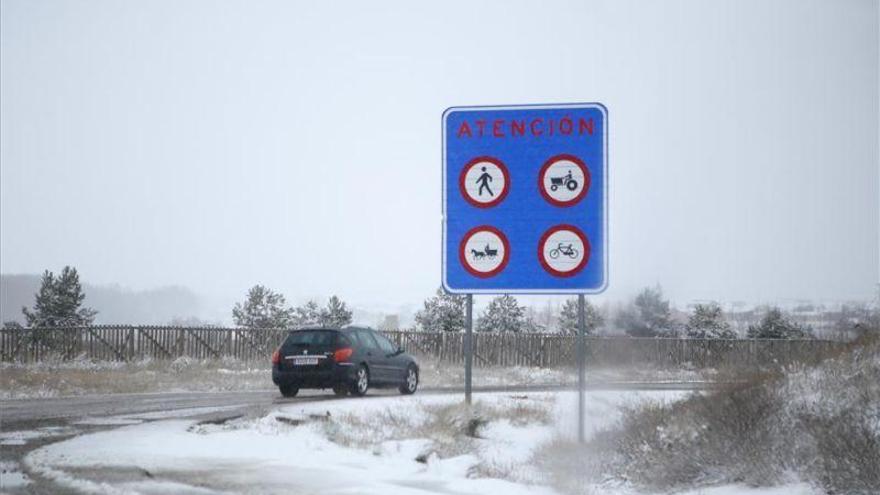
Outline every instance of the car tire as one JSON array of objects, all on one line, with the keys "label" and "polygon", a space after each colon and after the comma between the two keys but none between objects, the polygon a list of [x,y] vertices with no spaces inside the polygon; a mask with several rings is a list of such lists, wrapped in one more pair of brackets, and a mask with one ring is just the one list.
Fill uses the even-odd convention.
[{"label": "car tire", "polygon": [[299,390],[298,387],[291,385],[280,385],[279,389],[283,397],[295,397],[298,393]]},{"label": "car tire", "polygon": [[362,397],[366,394],[369,387],[369,371],[365,365],[360,365],[357,370],[355,380],[350,387],[350,391],[353,396]]},{"label": "car tire", "polygon": [[349,392],[349,388],[345,385],[336,385],[332,388],[335,395],[341,397],[347,396]]},{"label": "car tire", "polygon": [[419,380],[419,376],[417,367],[411,364],[407,369],[405,381],[399,388],[400,392],[405,395],[410,395],[415,393],[418,387]]}]

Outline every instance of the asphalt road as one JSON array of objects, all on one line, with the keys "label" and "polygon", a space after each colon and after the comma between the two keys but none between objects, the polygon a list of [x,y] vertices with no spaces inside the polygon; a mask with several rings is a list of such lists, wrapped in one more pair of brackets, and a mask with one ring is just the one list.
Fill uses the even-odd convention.
[{"label": "asphalt road", "polygon": [[[69,422],[83,419],[175,411],[185,409],[222,407],[228,413],[237,409],[266,408],[277,405],[307,401],[336,400],[332,392],[304,390],[296,398],[282,398],[276,389],[270,390],[218,392],[183,392],[116,394],[34,399],[0,400],[0,431],[10,431]],[[673,383],[669,382],[611,382],[588,384],[587,389],[592,390],[695,390],[709,388],[709,384],[702,382]],[[539,386],[490,386],[474,387],[474,394],[494,392],[525,392],[577,390],[569,385],[543,385]],[[419,394],[440,394],[463,393],[463,387],[436,387],[420,389]],[[371,390],[367,397],[397,395],[397,390]]]}]

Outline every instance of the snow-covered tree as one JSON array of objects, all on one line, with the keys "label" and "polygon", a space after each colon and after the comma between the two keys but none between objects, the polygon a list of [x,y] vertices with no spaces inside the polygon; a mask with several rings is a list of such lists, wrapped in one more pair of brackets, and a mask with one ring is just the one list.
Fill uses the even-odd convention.
[{"label": "snow-covered tree", "polygon": [[697,304],[689,318],[685,328],[688,337],[693,338],[728,339],[736,338],[736,334],[732,330],[729,323],[725,319],[720,306],[716,303],[711,303],[707,304]]},{"label": "snow-covered tree", "polygon": [[748,331],[748,338],[787,339],[807,338],[812,336],[812,332],[810,328],[801,325],[785,317],[780,309],[773,307],[764,316],[758,325],[750,325]]},{"label": "snow-covered tree", "polygon": [[35,297],[35,304],[33,309],[22,308],[28,327],[55,327],[84,326],[92,324],[97,313],[94,309],[82,306],[85,296],[76,269],[65,265],[60,275],[56,277],[51,271],[45,271],[41,280],[41,286]]},{"label": "snow-covered tree", "polygon": [[293,326],[297,327],[312,326],[320,325],[321,319],[321,309],[315,301],[311,300],[304,304],[295,308],[293,319]]},{"label": "snow-covered tree", "polygon": [[347,325],[351,323],[353,314],[348,308],[345,302],[341,301],[337,296],[333,295],[330,298],[326,307],[320,311],[320,325],[324,327],[338,328]]},{"label": "snow-covered tree", "polygon": [[480,332],[490,332],[494,331],[503,332],[512,332],[516,333],[524,330],[526,322],[524,308],[520,306],[515,298],[509,295],[504,295],[494,298],[479,319],[476,326],[476,330]]},{"label": "snow-covered tree", "polygon": [[[578,303],[577,299],[567,299],[564,303],[560,312],[559,319],[559,331],[564,334],[571,335],[577,335],[578,331]],[[604,318],[597,307],[591,304],[589,300],[585,300],[585,305],[584,309],[585,317],[585,329],[587,335],[592,335],[598,327],[602,326],[604,322]]]},{"label": "snow-covered tree", "polygon": [[628,335],[636,337],[654,337],[671,335],[675,333],[668,300],[663,299],[661,287],[657,286],[653,288],[645,288],[635,299],[632,304],[622,309],[616,318],[616,322]]},{"label": "snow-covered tree", "polygon": [[251,328],[285,328],[292,325],[294,317],[294,310],[288,306],[283,295],[261,285],[256,285],[249,290],[246,301],[242,303],[236,303],[233,309],[233,320],[237,326]]},{"label": "snow-covered tree", "polygon": [[436,332],[443,331],[463,331],[465,327],[465,313],[466,297],[448,293],[440,287],[435,296],[425,300],[423,309],[417,312],[415,317],[417,325],[424,331]]}]

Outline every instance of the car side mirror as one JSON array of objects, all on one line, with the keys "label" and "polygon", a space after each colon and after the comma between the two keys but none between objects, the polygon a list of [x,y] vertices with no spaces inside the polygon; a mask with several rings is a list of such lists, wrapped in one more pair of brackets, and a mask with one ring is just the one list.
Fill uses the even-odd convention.
[{"label": "car side mirror", "polygon": [[406,351],[404,349],[402,346],[398,346],[396,350],[396,353],[397,355],[402,354]]}]

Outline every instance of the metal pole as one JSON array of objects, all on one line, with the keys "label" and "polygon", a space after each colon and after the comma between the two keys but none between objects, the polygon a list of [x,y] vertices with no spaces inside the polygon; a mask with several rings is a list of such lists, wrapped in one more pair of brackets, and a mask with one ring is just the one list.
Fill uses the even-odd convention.
[{"label": "metal pole", "polygon": [[585,420],[585,336],[586,332],[585,325],[585,296],[579,293],[578,300],[578,325],[577,348],[578,382],[578,441],[583,444],[585,440],[584,422]]},{"label": "metal pole", "polygon": [[473,298],[472,294],[466,294],[466,331],[464,340],[465,362],[465,399],[467,404],[470,405],[472,401],[472,375],[473,353],[473,320],[472,316],[473,304]]}]

